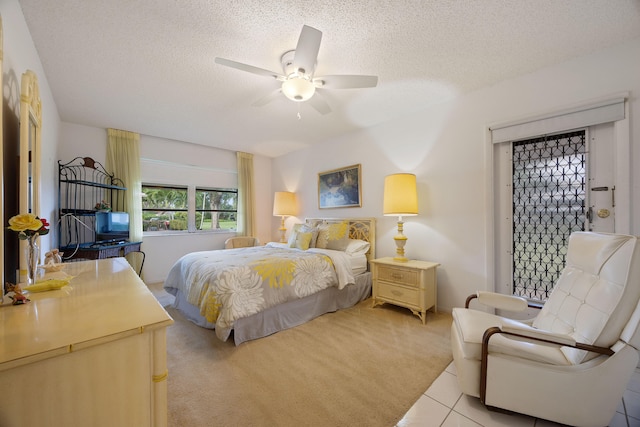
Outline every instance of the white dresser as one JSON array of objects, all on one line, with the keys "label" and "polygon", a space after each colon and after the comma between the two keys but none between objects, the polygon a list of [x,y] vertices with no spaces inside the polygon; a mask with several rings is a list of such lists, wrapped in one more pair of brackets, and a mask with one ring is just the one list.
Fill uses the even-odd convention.
[{"label": "white dresser", "polygon": [[174,322],[123,257],[65,264],[64,273],[74,276],[69,285],[59,290],[28,294],[31,301],[23,305],[4,305],[0,307],[0,389],[3,395],[0,401],[0,425],[5,427],[24,426],[167,426],[166,327]]}]

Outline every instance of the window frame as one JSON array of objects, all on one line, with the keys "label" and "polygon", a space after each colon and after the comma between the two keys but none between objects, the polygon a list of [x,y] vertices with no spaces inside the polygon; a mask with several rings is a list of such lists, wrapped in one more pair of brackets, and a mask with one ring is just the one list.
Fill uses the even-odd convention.
[{"label": "window frame", "polygon": [[[190,185],[182,185],[142,182],[142,193],[144,196],[146,188],[151,188],[173,190],[187,190],[186,209],[178,209],[174,208],[166,209],[162,208],[158,209],[148,208],[142,208],[142,216],[146,212],[156,212],[160,211],[173,212],[185,212],[187,216],[187,230],[174,230],[170,229],[162,230],[144,230],[143,234],[149,236],[158,236],[175,234],[222,233],[237,232],[237,221],[238,213],[237,206],[238,202],[237,198],[238,190],[233,188],[221,188]],[[196,193],[199,191],[213,191],[229,193],[235,193],[236,197],[236,210],[208,209],[196,209]],[[236,229],[197,229],[196,224],[196,212],[213,212],[234,213],[236,218]]]},{"label": "window frame", "polygon": [[[237,232],[238,202],[238,189],[228,188],[216,188],[210,187],[194,186],[193,201],[194,212],[193,217],[193,228],[198,232]],[[197,192],[209,192],[230,193],[235,194],[235,209],[231,210],[227,209],[200,209],[196,207]],[[198,212],[202,213],[207,212],[220,214],[221,213],[230,213],[235,215],[236,221],[236,227],[232,229],[197,229],[196,224],[196,215]]]}]

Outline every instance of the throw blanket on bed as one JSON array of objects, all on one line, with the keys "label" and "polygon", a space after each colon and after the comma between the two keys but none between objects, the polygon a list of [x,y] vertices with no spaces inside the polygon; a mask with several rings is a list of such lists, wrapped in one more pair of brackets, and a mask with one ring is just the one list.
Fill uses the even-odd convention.
[{"label": "throw blanket on bed", "polygon": [[342,252],[315,248],[306,251],[290,248],[280,244],[271,243],[264,247],[256,247],[199,252],[186,255],[176,262],[170,271],[164,287],[178,289],[185,295],[189,303],[199,308],[201,314],[208,322],[215,323],[216,335],[223,340],[227,340],[235,320],[252,315],[265,309],[288,301],[305,297],[328,287],[337,286],[341,289],[348,283],[354,283],[346,255]]}]

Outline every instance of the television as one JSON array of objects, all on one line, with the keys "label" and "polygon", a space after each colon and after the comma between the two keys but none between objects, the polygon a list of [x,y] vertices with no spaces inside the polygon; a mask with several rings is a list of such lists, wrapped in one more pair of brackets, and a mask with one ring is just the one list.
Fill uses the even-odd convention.
[{"label": "television", "polygon": [[112,242],[127,241],[129,237],[129,214],[126,212],[96,212],[96,219],[95,223],[96,233],[96,243],[105,243]]}]

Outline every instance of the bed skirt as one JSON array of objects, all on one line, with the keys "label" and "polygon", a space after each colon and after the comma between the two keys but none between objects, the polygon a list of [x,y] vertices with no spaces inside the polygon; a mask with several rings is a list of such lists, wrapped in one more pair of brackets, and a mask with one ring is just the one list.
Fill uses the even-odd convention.
[{"label": "bed skirt", "polygon": [[[235,321],[233,331],[235,346],[243,342],[264,337],[283,330],[303,324],[323,314],[354,306],[371,295],[371,272],[366,272],[355,277],[355,283],[347,285],[341,291],[336,287],[331,287],[309,296],[272,307],[264,311],[245,318],[241,318]],[[200,315],[198,307],[194,306],[187,302],[185,296],[178,290],[173,307],[180,311],[187,319],[204,328],[215,329],[215,324],[209,322]]]}]

